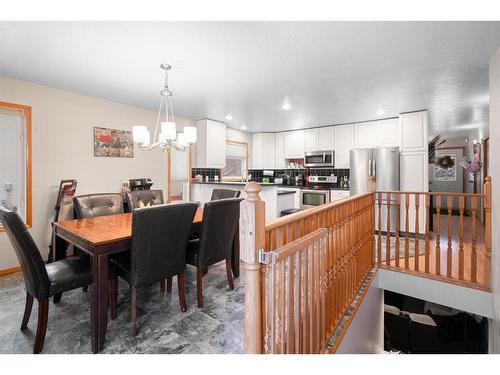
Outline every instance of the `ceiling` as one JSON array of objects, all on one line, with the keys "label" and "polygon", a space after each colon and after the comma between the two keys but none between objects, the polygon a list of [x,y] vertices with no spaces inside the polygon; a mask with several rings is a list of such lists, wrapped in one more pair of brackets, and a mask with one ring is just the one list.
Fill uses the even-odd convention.
[{"label": "ceiling", "polygon": [[[194,119],[209,118],[222,121],[235,128],[245,126],[248,131],[271,131],[364,121],[379,118],[396,117],[400,112],[429,109],[429,133],[461,136],[488,125],[488,62],[500,44],[500,22],[0,22],[0,74],[146,108],[157,109],[164,74],[158,67],[163,61],[172,64],[170,86],[174,93],[174,113]],[[281,109],[286,101],[291,109]],[[229,113],[233,120],[225,120]]]}]

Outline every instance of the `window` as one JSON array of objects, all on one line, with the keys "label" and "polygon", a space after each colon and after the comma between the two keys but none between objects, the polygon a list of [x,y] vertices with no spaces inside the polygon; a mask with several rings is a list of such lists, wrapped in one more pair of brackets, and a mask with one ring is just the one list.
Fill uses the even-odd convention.
[{"label": "window", "polygon": [[248,157],[248,145],[246,142],[234,141],[226,141],[226,153],[225,166],[222,172],[222,180],[231,181],[241,181],[242,175],[248,173],[247,169]]},{"label": "window", "polygon": [[[0,102],[0,205],[17,212],[28,227],[31,227],[32,219],[31,196],[31,107],[12,103]],[[4,229],[0,226],[0,232]]]}]

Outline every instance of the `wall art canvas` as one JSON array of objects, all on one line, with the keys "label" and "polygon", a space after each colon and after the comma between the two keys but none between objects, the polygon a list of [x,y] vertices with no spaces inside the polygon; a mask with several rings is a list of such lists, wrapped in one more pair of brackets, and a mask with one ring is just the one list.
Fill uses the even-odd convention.
[{"label": "wall art canvas", "polygon": [[132,132],[124,130],[94,127],[94,156],[101,157],[119,157],[134,158],[134,148]]},{"label": "wall art canvas", "polygon": [[452,154],[448,155],[442,155],[435,158],[434,171],[434,181],[456,181],[456,177],[457,173],[456,168],[456,155]]}]

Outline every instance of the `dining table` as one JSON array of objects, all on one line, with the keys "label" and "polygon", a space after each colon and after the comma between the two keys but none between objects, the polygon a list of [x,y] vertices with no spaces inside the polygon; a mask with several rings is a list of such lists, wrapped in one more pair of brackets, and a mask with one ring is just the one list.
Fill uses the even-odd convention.
[{"label": "dining table", "polygon": [[[110,255],[130,250],[132,233],[132,213],[118,214],[54,222],[52,255],[54,260],[61,259],[61,252],[57,253],[55,244],[57,243],[56,239],[60,238],[91,257],[91,269],[93,276],[93,282],[91,286],[91,327],[92,351],[98,354],[104,347],[108,318],[108,263]],[[239,277],[239,230],[237,229],[233,242],[232,261],[231,260],[232,272],[235,278]],[[193,220],[193,230],[199,230],[203,220],[203,208],[198,208]]]}]

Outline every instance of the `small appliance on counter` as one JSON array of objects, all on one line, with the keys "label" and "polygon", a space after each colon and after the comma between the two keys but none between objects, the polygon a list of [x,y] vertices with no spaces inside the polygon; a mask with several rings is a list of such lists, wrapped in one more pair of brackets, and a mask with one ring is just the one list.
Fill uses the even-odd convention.
[{"label": "small appliance on counter", "polygon": [[131,191],[142,190],[150,190],[153,183],[151,179],[149,178],[138,178],[134,179],[129,179],[129,183],[130,189]]}]

